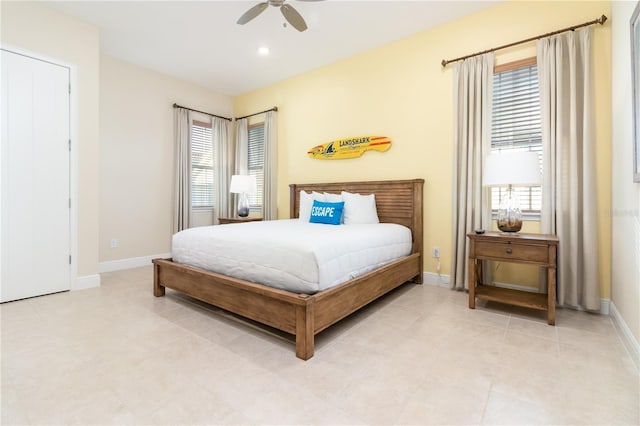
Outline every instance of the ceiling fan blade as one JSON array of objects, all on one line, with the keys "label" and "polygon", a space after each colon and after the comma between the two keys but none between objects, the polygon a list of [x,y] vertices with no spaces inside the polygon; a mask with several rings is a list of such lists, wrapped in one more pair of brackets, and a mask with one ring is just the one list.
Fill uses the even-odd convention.
[{"label": "ceiling fan blade", "polygon": [[287,4],[283,4],[280,8],[281,11],[286,20],[297,30],[301,32],[306,31],[307,27],[306,23],[302,17],[291,5]]},{"label": "ceiling fan blade", "polygon": [[238,19],[237,24],[243,25],[247,23],[256,17],[264,11],[268,6],[268,1],[255,5],[246,12]]}]

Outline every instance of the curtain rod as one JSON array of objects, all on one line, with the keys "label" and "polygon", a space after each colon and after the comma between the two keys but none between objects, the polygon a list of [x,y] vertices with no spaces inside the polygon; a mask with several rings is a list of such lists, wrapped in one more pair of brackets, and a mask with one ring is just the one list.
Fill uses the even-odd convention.
[{"label": "curtain rod", "polygon": [[252,114],[247,115],[242,117],[237,117],[236,120],[244,119],[250,117],[268,112],[273,111],[278,111],[278,110],[277,106],[274,106],[273,108],[263,111]]},{"label": "curtain rod", "polygon": [[179,105],[177,103],[173,103],[173,108],[180,108],[185,109],[196,112],[215,117],[223,119],[228,121],[232,121],[232,119],[214,114],[202,111],[197,110]]},{"label": "curtain rod", "polygon": [[608,18],[603,14],[601,17],[594,20],[577,25],[537,36],[515,42],[472,54],[457,58],[449,60],[445,60],[443,59],[441,63],[442,67],[446,67],[450,63],[455,62],[483,54],[499,50],[517,45],[536,40],[546,37],[558,34],[569,31],[573,31],[576,29],[594,24],[599,24],[603,25]]}]

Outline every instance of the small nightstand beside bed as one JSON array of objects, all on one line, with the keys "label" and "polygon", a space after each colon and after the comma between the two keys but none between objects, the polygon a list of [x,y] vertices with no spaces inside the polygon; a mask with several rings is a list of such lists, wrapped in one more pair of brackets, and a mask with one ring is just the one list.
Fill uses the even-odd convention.
[{"label": "small nightstand beside bed", "polygon": [[[304,217],[309,206],[308,192],[331,193],[335,199],[344,191],[365,195],[375,194],[375,207],[380,225],[329,225],[308,223],[303,219],[246,223],[229,227],[221,226],[185,231],[174,236],[173,259],[154,259],[154,296],[164,296],[165,286],[221,308],[292,334],[296,335],[296,355],[305,360],[314,355],[314,335],[407,281],[422,282],[422,202],[423,179],[412,180],[290,185],[290,218],[297,218],[301,210]],[[295,256],[294,270],[278,269],[278,262]],[[218,256],[204,255],[197,248],[207,244]],[[265,250],[248,254],[248,248]],[[232,237],[238,240],[230,250]],[[283,255],[285,249],[292,249],[292,253]],[[368,263],[363,260],[370,255],[373,259]],[[211,262],[220,256],[219,264]]]}]

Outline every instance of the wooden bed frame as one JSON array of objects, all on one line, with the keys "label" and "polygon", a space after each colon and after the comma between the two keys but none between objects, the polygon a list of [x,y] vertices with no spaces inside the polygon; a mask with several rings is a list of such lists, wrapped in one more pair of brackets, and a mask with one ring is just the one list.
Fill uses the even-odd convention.
[{"label": "wooden bed frame", "polygon": [[378,216],[381,222],[402,224],[412,230],[413,247],[410,255],[350,281],[312,295],[294,293],[175,263],[170,259],[154,259],[154,297],[164,296],[166,287],[182,292],[197,299],[294,335],[296,343],[296,356],[306,361],[314,355],[314,336],[318,333],[393,289],[410,280],[421,285],[423,272],[423,179],[379,181],[337,183],[290,184],[290,218],[298,217],[300,190],[336,193],[345,191],[363,194],[375,193]]}]

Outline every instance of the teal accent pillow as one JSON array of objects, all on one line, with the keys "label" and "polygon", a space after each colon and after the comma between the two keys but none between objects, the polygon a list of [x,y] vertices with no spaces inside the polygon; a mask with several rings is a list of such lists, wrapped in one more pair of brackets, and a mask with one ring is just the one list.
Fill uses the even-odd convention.
[{"label": "teal accent pillow", "polygon": [[310,221],[312,223],[318,223],[336,225],[340,225],[344,208],[344,202],[337,202],[333,203],[314,200],[311,210]]}]

